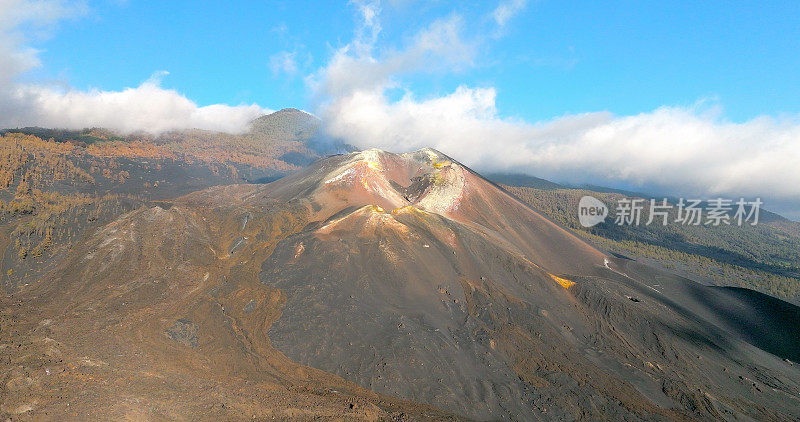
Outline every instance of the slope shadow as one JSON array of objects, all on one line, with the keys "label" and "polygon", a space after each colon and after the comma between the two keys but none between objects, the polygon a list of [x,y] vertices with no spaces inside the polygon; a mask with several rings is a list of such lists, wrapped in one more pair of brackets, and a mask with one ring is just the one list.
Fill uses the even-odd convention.
[{"label": "slope shadow", "polygon": [[[707,295],[706,299],[730,322],[740,327],[742,336],[750,343],[764,350],[782,358],[796,362],[800,361],[800,307],[765,294],[750,289],[735,287],[711,287],[710,289],[722,292],[722,295]],[[730,302],[739,302],[740,306],[736,307],[730,306]],[[751,311],[744,314],[740,311]]]}]

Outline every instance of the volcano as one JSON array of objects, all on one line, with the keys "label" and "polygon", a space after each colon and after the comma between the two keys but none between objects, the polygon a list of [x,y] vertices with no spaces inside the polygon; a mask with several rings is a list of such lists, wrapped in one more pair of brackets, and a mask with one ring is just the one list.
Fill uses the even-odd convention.
[{"label": "volcano", "polygon": [[798,420],[800,412],[800,310],[793,305],[748,290],[708,287],[594,247],[442,152],[426,149],[404,154],[370,150],[325,158],[301,171],[266,185],[238,185],[212,188],[130,212],[88,237],[40,282],[4,299],[4,348],[18,367],[7,376],[2,410],[95,417],[172,418],[298,418],[538,420],[714,420],[725,419]]}]

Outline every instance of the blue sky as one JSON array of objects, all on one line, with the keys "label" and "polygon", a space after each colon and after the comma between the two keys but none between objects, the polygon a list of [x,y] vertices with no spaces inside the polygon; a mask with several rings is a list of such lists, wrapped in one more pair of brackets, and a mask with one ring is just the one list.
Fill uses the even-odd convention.
[{"label": "blue sky", "polygon": [[291,106],[307,110],[322,118],[324,134],[362,148],[376,147],[398,152],[432,146],[481,171],[521,172],[566,183],[586,183],[680,196],[763,198],[767,207],[800,219],[800,29],[800,1],[631,1],[597,2],[513,0],[475,1],[355,0],[348,2],[268,1],[249,2],[6,0],[0,2],[0,127],[39,126],[73,128],[100,126],[127,132],[139,130],[159,132],[190,127],[231,132],[245,131],[250,120],[269,111]]},{"label": "blue sky", "polygon": [[[800,2],[685,1],[665,2],[587,2],[542,0],[530,3],[509,21],[502,35],[481,40],[474,66],[455,72],[429,74],[408,80],[419,96],[443,94],[461,84],[496,87],[498,93],[497,106],[500,114],[538,120],[567,114],[607,110],[619,115],[647,112],[663,105],[688,105],[704,99],[718,103],[730,119],[740,121],[764,114],[797,113],[800,105]],[[82,17],[61,22],[55,36],[37,44],[44,67],[29,77],[61,79],[78,88],[118,89],[136,86],[160,69],[170,72],[161,85],[177,90],[201,105],[255,103],[273,109],[287,106],[309,108],[309,95],[303,77],[326,63],[336,50],[353,37],[354,6],[341,2],[284,1],[222,2],[210,1],[130,2],[89,2],[90,11]],[[381,42],[396,47],[430,21],[457,13],[463,15],[467,31],[493,32],[489,16],[497,4],[484,2],[422,4],[401,1],[383,6]],[[292,74],[272,72],[269,57],[282,52],[294,52],[298,70]]]}]

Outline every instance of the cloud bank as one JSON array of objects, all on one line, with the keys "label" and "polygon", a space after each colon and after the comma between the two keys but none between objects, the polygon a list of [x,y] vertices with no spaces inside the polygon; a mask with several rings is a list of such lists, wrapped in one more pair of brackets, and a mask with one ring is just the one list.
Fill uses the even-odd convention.
[{"label": "cloud bank", "polygon": [[[84,3],[73,3],[60,0],[0,0],[0,127],[38,126],[73,129],[89,127],[104,127],[127,133],[140,130],[156,133],[175,129],[194,128],[232,132],[246,131],[248,122],[268,111],[256,105],[233,106],[218,104],[201,107],[176,91],[160,87],[160,77],[154,77],[138,86],[117,91],[90,90],[83,91],[57,85],[24,83],[18,81],[21,75],[41,65],[37,50],[31,46],[32,38],[48,37],[48,29],[62,20],[80,16],[88,10]],[[154,76],[164,76],[165,72]]]},{"label": "cloud bank", "polygon": [[[361,21],[353,42],[336,51],[329,63],[315,74],[310,86],[322,99],[318,112],[322,116],[329,134],[361,148],[377,147],[394,151],[406,151],[426,147],[436,148],[479,170],[521,172],[564,182],[635,187],[676,195],[748,197],[760,196],[794,217],[800,217],[800,116],[759,117],[743,123],[733,123],[724,119],[719,110],[701,103],[688,107],[662,107],[647,113],[629,116],[616,116],[607,112],[568,115],[547,121],[531,122],[499,117],[495,100],[497,94],[495,88],[462,86],[443,96],[419,99],[409,89],[401,99],[390,98],[389,91],[401,85],[402,76],[430,70],[426,57],[436,56],[453,65],[469,66],[477,54],[473,46],[486,40],[463,38],[461,18],[457,16],[435,21],[402,49],[380,48],[374,43],[381,25],[377,16],[364,14],[362,9]],[[493,13],[497,26],[501,28],[525,3],[512,1],[501,4]]]}]

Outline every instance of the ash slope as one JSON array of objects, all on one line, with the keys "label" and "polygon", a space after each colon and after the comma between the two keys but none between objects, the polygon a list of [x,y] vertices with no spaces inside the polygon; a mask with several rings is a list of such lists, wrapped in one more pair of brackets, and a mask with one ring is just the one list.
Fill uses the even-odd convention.
[{"label": "ash slope", "polygon": [[308,223],[306,207],[291,203],[277,204],[257,198],[247,200],[260,186],[246,185],[213,188],[173,202],[128,212],[73,247],[55,269],[39,281],[9,295],[0,295],[0,420],[25,420],[454,420],[453,416],[419,403],[411,403],[374,393],[334,375],[295,363],[273,348],[266,334],[286,299],[280,291],[260,283],[256,274],[279,240],[302,229]]},{"label": "ash slope", "polygon": [[768,305],[718,289],[712,289],[629,261],[606,256],[457,162],[432,149],[399,155],[370,150],[322,160],[307,170],[271,184],[256,196],[307,205],[310,223],[303,230],[281,241],[262,267],[261,281],[287,295],[282,314],[268,331],[273,346],[297,362],[330,372],[374,391],[421,402],[476,419],[746,419],[793,420],[800,416],[800,370],[785,359],[786,345],[797,339],[798,313],[786,313],[795,320],[770,326]]},{"label": "ash slope", "polygon": [[800,415],[798,366],[780,359],[792,356],[798,325],[796,308],[784,307],[780,318],[757,296],[702,286],[633,262],[609,257],[548,220],[460,164],[431,149],[399,156],[374,150],[323,159],[299,173],[269,184],[216,187],[127,213],[78,242],[42,280],[0,299],[0,418],[113,419],[454,419],[453,414],[479,419],[627,419],[719,419],[796,420]]}]

